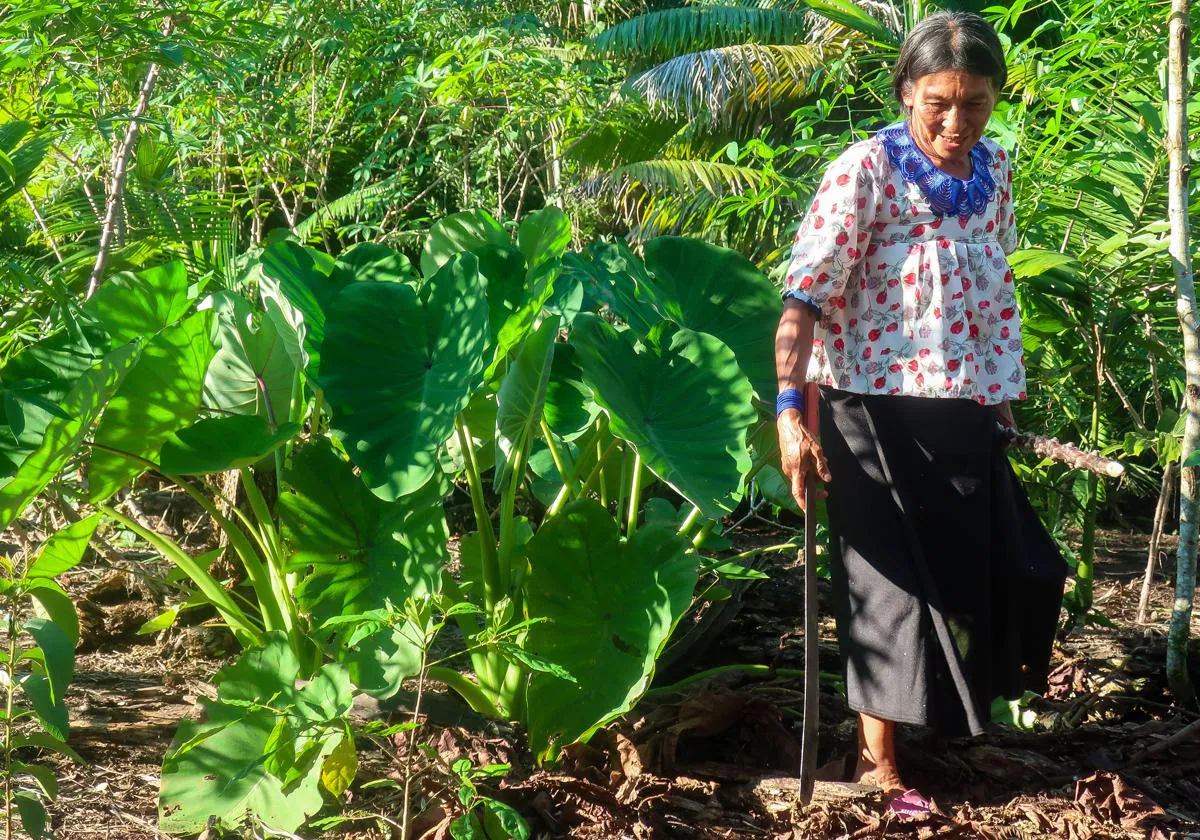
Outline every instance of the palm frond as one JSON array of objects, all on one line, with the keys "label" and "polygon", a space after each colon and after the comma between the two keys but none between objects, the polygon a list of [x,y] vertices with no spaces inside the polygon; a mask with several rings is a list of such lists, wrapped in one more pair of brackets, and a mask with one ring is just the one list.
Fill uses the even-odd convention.
[{"label": "palm frond", "polygon": [[610,56],[634,58],[650,61],[661,61],[687,52],[746,43],[765,43],[786,44],[803,40],[809,29],[806,13],[784,9],[725,6],[708,6],[662,10],[646,13],[609,27],[592,41],[593,50]]},{"label": "palm frond", "polygon": [[594,125],[581,137],[567,149],[567,155],[589,171],[598,169],[607,170],[630,163],[664,156],[663,151],[685,127],[682,120],[656,117],[648,113],[642,102],[627,102],[601,116],[603,120]]},{"label": "palm frond", "polygon": [[758,188],[766,177],[761,170],[732,164],[706,161],[657,159],[637,162],[619,167],[606,174],[587,180],[582,191],[590,197],[609,195],[620,202],[634,190],[683,194],[702,190],[713,196],[735,195]]},{"label": "palm frond", "polygon": [[691,120],[706,113],[713,122],[728,120],[738,111],[746,112],[758,108],[770,110],[781,102],[798,99],[810,91],[814,74],[822,68],[822,56],[815,47],[804,45],[791,46],[746,44],[712,49],[673,58],[634,78],[626,87],[643,98],[652,112]]}]

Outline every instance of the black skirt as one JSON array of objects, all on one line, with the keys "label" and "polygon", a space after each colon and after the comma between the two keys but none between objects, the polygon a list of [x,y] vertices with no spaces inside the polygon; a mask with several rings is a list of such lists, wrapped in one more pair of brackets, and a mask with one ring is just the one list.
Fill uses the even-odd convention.
[{"label": "black skirt", "polygon": [[820,433],[832,476],[828,500],[835,609],[850,708],[883,719],[932,727],[947,735],[979,734],[989,720],[994,697],[1018,698],[1028,689],[1043,691],[1067,570],[1059,551],[1036,516],[995,434],[996,410],[968,400],[855,394],[826,388],[821,390]]}]

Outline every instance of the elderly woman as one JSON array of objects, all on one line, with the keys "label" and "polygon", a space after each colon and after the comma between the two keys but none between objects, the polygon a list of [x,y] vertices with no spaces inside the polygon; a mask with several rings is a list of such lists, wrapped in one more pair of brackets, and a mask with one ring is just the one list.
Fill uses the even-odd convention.
[{"label": "elderly woman", "polygon": [[[997,423],[1013,424],[1010,401],[1025,399],[1021,323],[1007,256],[1016,246],[1010,157],[983,133],[1007,74],[1002,47],[991,25],[972,13],[937,13],[913,28],[894,68],[894,93],[908,118],[846,149],[828,169],[795,239],[777,336],[778,432],[783,466],[800,501],[810,471],[826,482],[833,557],[833,593],[849,706],[860,715],[856,781],[903,791],[894,745],[894,723],[922,724],[952,735],[982,732],[994,697],[1016,697],[1045,677],[1066,567],[1014,478],[996,434]],[[819,441],[803,425],[804,382],[820,384]]]}]

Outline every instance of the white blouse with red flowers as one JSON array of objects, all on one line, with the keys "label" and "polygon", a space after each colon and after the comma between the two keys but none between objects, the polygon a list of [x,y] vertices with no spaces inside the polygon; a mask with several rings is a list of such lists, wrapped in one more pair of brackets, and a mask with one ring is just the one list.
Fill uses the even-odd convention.
[{"label": "white blouse with red flowers", "polygon": [[[936,213],[916,181],[906,181],[897,163],[911,171],[913,162],[890,155],[881,133],[850,147],[830,166],[796,236],[784,293],[818,307],[822,314],[815,331],[807,380],[858,393],[968,398],[987,405],[1026,397],[1020,318],[1007,256],[1016,246],[1010,162],[1004,150],[986,138],[971,152],[976,172],[971,180],[949,185],[975,191],[975,207],[965,207],[962,215]],[[950,179],[926,161],[924,176]]]}]

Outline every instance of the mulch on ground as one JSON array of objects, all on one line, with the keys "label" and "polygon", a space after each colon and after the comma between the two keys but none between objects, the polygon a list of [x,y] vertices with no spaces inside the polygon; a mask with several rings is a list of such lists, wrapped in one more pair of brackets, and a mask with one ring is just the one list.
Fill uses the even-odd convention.
[{"label": "mulch on ground", "polygon": [[[927,818],[907,821],[887,816],[878,792],[822,782],[810,807],[798,805],[801,684],[800,568],[793,557],[777,554],[762,558],[771,578],[742,591],[740,610],[690,671],[737,664],[769,666],[765,674],[728,673],[674,690],[658,686],[631,714],[584,745],[572,746],[554,770],[537,768],[513,728],[475,718],[430,685],[420,730],[387,741],[361,740],[362,767],[339,825],[303,837],[399,838],[405,766],[410,770],[414,837],[448,838],[458,790],[448,766],[457,758],[513,766],[502,782],[480,788],[524,813],[535,837],[560,838],[1070,838],[1200,838],[1200,726],[1190,726],[1199,716],[1176,710],[1164,685],[1165,632],[1172,592],[1163,579],[1154,586],[1150,624],[1134,623],[1146,542],[1143,536],[1104,533],[1097,568],[1096,601],[1114,626],[1091,625],[1062,636],[1056,648],[1049,692],[1029,705],[1039,718],[1035,732],[998,727],[980,738],[946,741],[929,732],[903,728],[898,751],[905,776],[938,806]],[[143,582],[155,578],[134,568],[117,572],[80,570],[70,586],[81,598],[85,645],[68,698],[72,719],[71,743],[89,763],[57,766],[63,789],[51,812],[58,838],[164,839],[155,826],[159,766],[178,721],[195,712],[195,697],[213,693],[209,679],[232,653],[226,636],[201,626],[177,627],[156,636],[136,636],[136,627],[160,608],[161,592]],[[820,735],[825,776],[835,776],[854,747],[854,723],[833,678],[822,683]],[[832,621],[822,622],[822,672],[838,672]],[[751,522],[739,548],[781,542],[778,532]],[[1192,674],[1200,670],[1200,620],[1193,631]],[[389,778],[395,785],[362,787]]]}]

